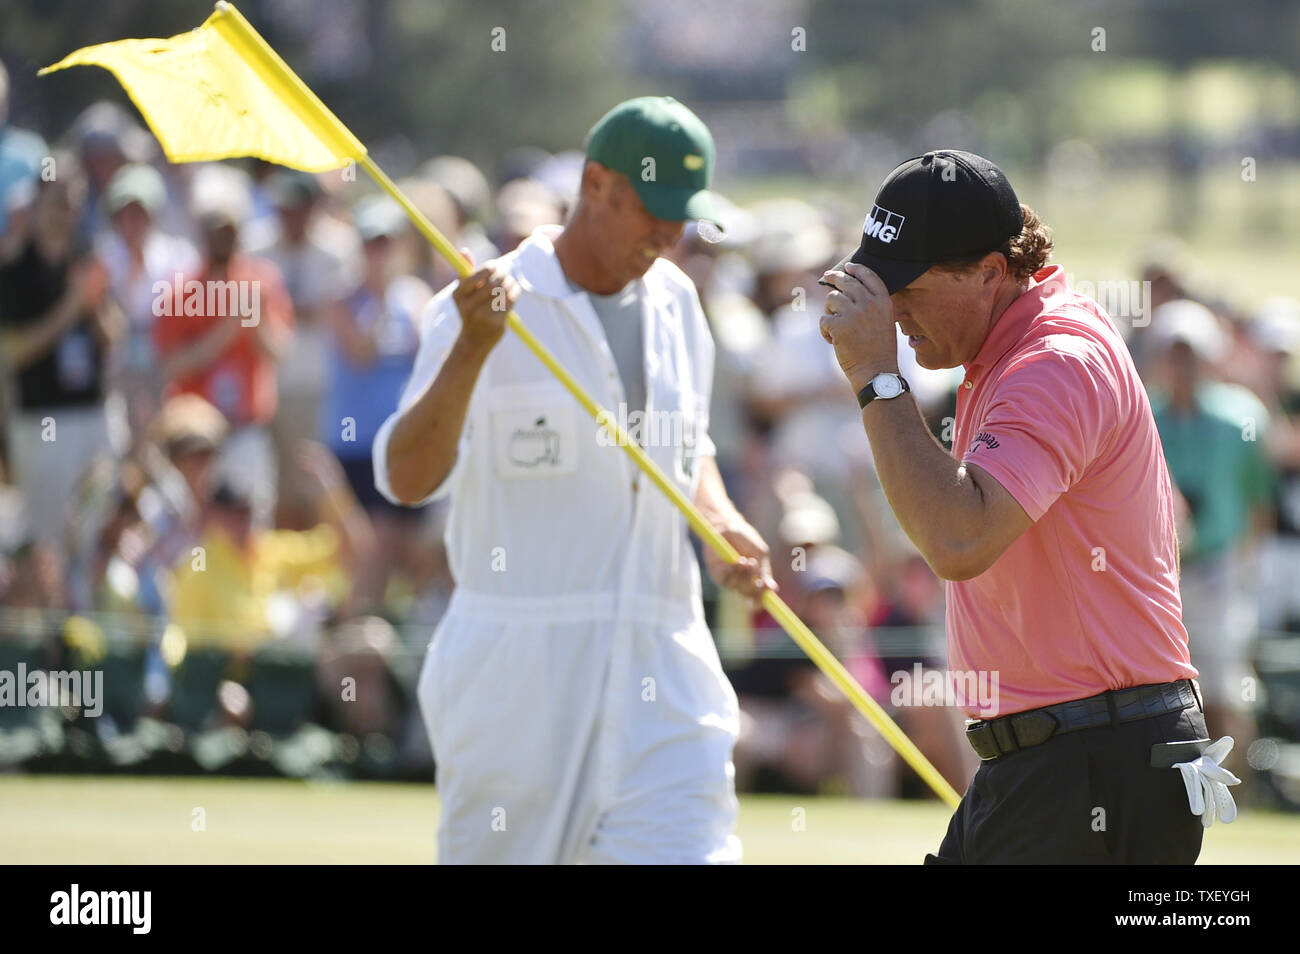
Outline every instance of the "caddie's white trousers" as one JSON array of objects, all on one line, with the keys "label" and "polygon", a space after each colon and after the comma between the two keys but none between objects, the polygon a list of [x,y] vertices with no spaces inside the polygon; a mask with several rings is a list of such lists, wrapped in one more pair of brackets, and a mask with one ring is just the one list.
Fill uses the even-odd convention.
[{"label": "caddie's white trousers", "polygon": [[643,597],[625,599],[617,611],[613,595],[546,598],[490,598],[458,589],[434,636],[419,679],[419,701],[434,752],[441,809],[438,836],[439,863],[734,863],[740,860],[732,752],[739,728],[736,695],[723,674],[712,638],[700,617]]}]

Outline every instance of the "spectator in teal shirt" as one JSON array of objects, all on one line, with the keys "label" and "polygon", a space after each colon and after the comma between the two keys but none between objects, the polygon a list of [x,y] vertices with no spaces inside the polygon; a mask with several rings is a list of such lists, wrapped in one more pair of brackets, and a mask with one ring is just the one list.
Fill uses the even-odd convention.
[{"label": "spectator in teal shirt", "polygon": [[[1263,444],[1269,414],[1262,403],[1244,387],[1210,379],[1200,381],[1195,390],[1184,395],[1152,395],[1153,410],[1172,478],[1188,504],[1193,532],[1183,543],[1181,554],[1184,565],[1217,555],[1249,539],[1258,526],[1259,509],[1269,507],[1274,490],[1274,478]],[[1196,361],[1190,345],[1179,340],[1165,353],[1168,362],[1188,364]]]},{"label": "spectator in teal shirt", "polygon": [[1219,380],[1214,368],[1227,352],[1228,340],[1213,312],[1194,301],[1178,300],[1163,305],[1152,314],[1150,350],[1160,384],[1151,400],[1171,478],[1187,504],[1189,532],[1180,533],[1183,615],[1194,665],[1198,668],[1210,733],[1232,735],[1237,741],[1235,754],[1245,753],[1254,737],[1252,647],[1259,628],[1254,550],[1276,489],[1265,443],[1269,416],[1264,404],[1246,388]]}]

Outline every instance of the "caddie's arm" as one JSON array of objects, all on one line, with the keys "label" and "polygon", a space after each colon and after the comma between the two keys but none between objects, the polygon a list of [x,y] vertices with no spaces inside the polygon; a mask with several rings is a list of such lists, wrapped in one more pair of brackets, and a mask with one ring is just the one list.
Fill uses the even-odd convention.
[{"label": "caddie's arm", "polygon": [[497,262],[490,262],[459,281],[453,297],[463,323],[451,351],[427,389],[397,419],[387,446],[388,481],[394,494],[405,503],[417,503],[447,478],[453,466],[474,386],[486,359],[506,331],[506,316],[520,295],[519,285]]},{"label": "caddie's arm", "polygon": [[[937,575],[946,580],[966,580],[982,574],[1033,523],[1014,497],[983,469],[957,460],[940,445],[927,426],[911,392],[892,399],[871,401],[861,412],[879,480],[898,522]],[[839,363],[856,394],[881,372],[897,373],[897,343],[891,299],[882,280],[867,267],[850,263],[825,275],[836,290],[827,297],[836,314],[826,313],[821,320],[822,336],[834,346]]]},{"label": "caddie's arm", "polygon": [[772,575],[768,547],[756,530],[745,520],[729,498],[713,456],[699,457],[701,472],[694,503],[704,517],[740,553],[741,561],[729,565],[708,546],[704,548],[706,568],[716,583],[752,598],[759,596],[764,589],[778,590]]}]

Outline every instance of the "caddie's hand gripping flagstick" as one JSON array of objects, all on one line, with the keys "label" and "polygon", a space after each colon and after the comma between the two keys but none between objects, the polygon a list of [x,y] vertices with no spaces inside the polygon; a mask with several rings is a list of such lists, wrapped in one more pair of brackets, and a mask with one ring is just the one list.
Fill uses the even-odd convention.
[{"label": "caddie's hand gripping flagstick", "polygon": [[[356,162],[402,207],[416,227],[463,278],[471,272],[470,264],[369,157],[365,148],[301,80],[231,4],[222,0],[205,23],[190,33],[163,40],[122,40],[80,49],[40,74],[76,65],[99,65],[113,72],[139,108],[171,161],[181,162],[252,156],[307,171],[327,171]],[[960,799],[955,791],[894,722],[775,592],[764,590],[761,603],[806,654],[943,800],[955,809]],[[511,310],[506,317],[510,328],[687,519],[694,531],[729,564],[740,558],[733,546],[705,520],[700,512],[617,423],[614,415],[600,407]]]}]

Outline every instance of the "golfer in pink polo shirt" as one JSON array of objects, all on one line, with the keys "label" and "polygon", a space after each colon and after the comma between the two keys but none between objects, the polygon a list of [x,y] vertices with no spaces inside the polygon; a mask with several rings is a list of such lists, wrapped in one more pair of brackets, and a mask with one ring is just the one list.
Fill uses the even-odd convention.
[{"label": "golfer in pink polo shirt", "polygon": [[[1200,852],[1203,827],[1236,814],[1227,786],[1238,781],[1218,765],[1232,740],[1210,744],[1182,621],[1172,487],[1148,399],[1120,333],[1098,304],[1068,288],[1061,266],[1045,267],[1052,247],[1048,231],[992,162],[970,153],[944,149],[911,159],[890,173],[876,196],[857,251],[823,278],[832,287],[820,325],[859,399],[879,478],[900,524],[938,575],[948,580],[948,661],[959,697],[962,686],[997,686],[995,699],[965,699],[968,738],[982,761],[931,863],[1193,863]],[[964,367],[951,456],[932,437],[897,367],[895,322],[908,337],[921,367]]]}]

